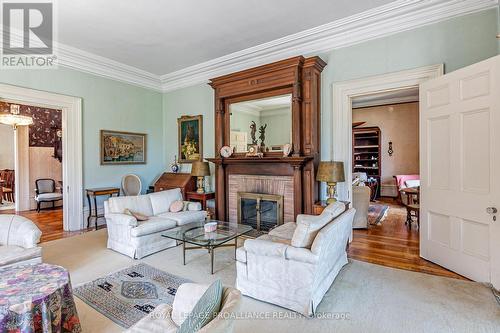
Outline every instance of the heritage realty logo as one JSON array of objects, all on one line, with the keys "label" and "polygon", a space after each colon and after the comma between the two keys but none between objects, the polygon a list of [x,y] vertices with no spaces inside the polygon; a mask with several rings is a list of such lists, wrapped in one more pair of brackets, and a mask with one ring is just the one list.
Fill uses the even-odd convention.
[{"label": "heritage realty logo", "polygon": [[26,69],[41,68],[55,68],[57,64],[53,45],[55,28],[54,5],[53,1],[43,1],[31,0],[30,2],[2,0],[2,24],[3,30],[2,37],[1,66],[3,69],[12,68],[22,68]]}]

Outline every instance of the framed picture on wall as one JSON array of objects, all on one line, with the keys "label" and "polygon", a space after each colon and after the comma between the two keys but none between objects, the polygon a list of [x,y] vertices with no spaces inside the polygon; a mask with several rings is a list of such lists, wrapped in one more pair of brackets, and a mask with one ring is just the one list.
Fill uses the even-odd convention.
[{"label": "framed picture on wall", "polygon": [[195,116],[183,116],[178,119],[178,147],[179,163],[192,163],[193,161],[202,160],[203,156],[202,152],[203,124],[202,115]]},{"label": "framed picture on wall", "polygon": [[100,137],[101,165],[128,164],[146,164],[146,144],[147,134],[115,131],[107,130],[100,130]]}]

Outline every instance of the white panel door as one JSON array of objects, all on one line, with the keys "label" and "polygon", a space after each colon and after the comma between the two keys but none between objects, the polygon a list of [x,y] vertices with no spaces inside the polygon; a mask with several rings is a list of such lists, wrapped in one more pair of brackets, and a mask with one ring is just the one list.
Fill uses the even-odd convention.
[{"label": "white panel door", "polygon": [[496,209],[500,209],[500,55],[424,83],[420,87],[420,139],[421,181],[420,256],[476,281],[491,283],[500,290],[500,214],[492,212]]}]

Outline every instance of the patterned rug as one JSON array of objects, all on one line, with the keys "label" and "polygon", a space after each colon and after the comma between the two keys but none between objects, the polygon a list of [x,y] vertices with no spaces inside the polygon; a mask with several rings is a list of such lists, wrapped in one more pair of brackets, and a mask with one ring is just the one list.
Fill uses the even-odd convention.
[{"label": "patterned rug", "polygon": [[375,203],[370,203],[370,205],[368,211],[368,220],[370,225],[380,225],[385,218],[386,218],[389,208],[389,206],[381,204]]},{"label": "patterned rug", "polygon": [[158,304],[165,303],[172,305],[177,288],[182,284],[191,281],[165,272],[145,264],[141,263],[77,287],[73,289],[74,294],[90,306],[108,318],[124,328],[129,328],[153,310]]}]

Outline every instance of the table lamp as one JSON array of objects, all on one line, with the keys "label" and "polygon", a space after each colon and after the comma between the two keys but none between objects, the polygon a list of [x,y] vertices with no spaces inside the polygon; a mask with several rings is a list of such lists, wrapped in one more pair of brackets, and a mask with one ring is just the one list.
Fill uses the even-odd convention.
[{"label": "table lamp", "polygon": [[328,204],[336,202],[335,196],[336,188],[336,182],[345,182],[344,170],[344,166],[343,162],[337,161],[320,161],[318,172],[315,180],[322,182],[326,182],[328,187],[328,197],[327,202]]},{"label": "table lamp", "polygon": [[207,162],[200,161],[196,161],[192,163],[191,174],[193,176],[197,177],[197,193],[201,194],[205,192],[204,189],[204,177],[210,175],[209,163]]}]

